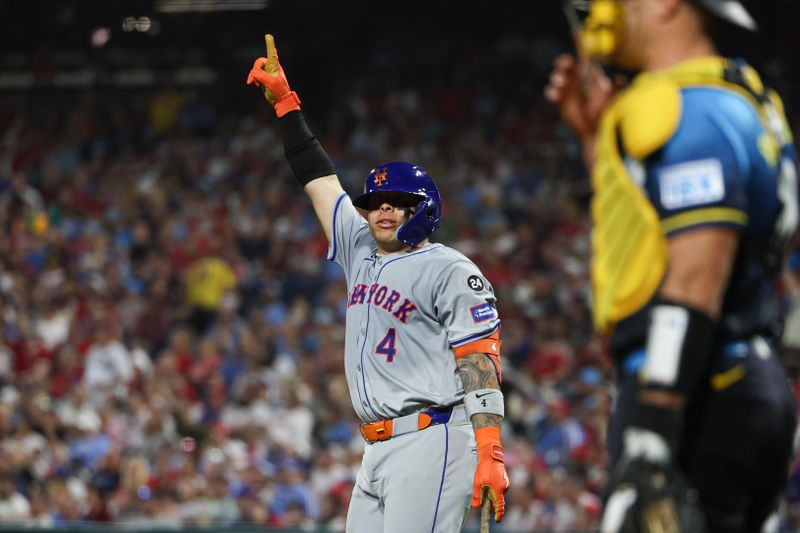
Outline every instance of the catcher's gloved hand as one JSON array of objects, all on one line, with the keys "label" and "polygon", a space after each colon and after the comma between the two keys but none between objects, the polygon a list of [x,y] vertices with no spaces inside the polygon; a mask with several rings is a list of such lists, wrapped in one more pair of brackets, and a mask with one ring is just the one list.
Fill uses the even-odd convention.
[{"label": "catcher's gloved hand", "polygon": [[634,457],[623,457],[610,480],[600,529],[600,533],[702,533],[706,531],[704,518],[700,508],[697,492],[689,486],[681,474],[672,466],[668,456],[660,460],[644,454]]},{"label": "catcher's gloved hand", "polygon": [[267,57],[257,58],[247,78],[247,84],[256,84],[262,91],[266,99],[275,109],[277,116],[281,117],[291,111],[300,109],[300,101],[296,93],[290,89],[286,76],[279,62],[277,51],[272,34],[265,34]]},{"label": "catcher's gloved hand", "polygon": [[479,508],[487,497],[490,501],[494,510],[494,520],[499,523],[504,515],[505,503],[504,494],[508,488],[509,483],[504,464],[503,450],[500,438],[500,429],[496,427],[482,427],[475,430],[477,443],[478,463],[474,476],[473,485],[472,507]]}]

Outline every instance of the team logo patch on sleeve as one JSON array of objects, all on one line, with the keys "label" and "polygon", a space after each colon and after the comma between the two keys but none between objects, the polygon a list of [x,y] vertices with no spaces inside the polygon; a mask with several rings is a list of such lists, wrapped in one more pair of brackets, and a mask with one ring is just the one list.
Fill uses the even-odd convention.
[{"label": "team logo patch on sleeve", "polygon": [[479,323],[491,319],[496,318],[496,313],[494,308],[491,304],[487,303],[476,305],[470,308],[470,309],[474,323]]},{"label": "team logo patch on sleeve", "polygon": [[721,163],[716,159],[706,159],[669,166],[662,169],[659,175],[661,202],[664,208],[671,210],[716,202],[722,200],[725,195],[725,185]]}]

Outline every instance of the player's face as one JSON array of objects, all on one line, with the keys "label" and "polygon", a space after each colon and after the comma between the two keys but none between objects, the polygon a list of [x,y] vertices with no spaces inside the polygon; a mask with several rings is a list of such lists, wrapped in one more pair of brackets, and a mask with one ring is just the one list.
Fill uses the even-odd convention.
[{"label": "player's face", "polygon": [[370,232],[377,243],[380,250],[391,253],[407,247],[397,239],[396,234],[397,230],[413,213],[420,199],[401,193],[378,193],[372,195],[369,202],[367,216]]}]

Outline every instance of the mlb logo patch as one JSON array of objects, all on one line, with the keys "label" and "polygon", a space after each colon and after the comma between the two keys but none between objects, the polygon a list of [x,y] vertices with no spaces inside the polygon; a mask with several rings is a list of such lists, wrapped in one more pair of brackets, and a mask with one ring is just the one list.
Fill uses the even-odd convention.
[{"label": "mlb logo patch", "polygon": [[474,323],[479,323],[496,317],[496,313],[494,307],[488,303],[484,303],[471,307],[470,309]]},{"label": "mlb logo patch", "polygon": [[707,159],[669,166],[662,169],[659,176],[661,201],[663,206],[669,210],[679,209],[716,202],[725,199],[725,185],[723,171],[720,161],[715,159]]}]

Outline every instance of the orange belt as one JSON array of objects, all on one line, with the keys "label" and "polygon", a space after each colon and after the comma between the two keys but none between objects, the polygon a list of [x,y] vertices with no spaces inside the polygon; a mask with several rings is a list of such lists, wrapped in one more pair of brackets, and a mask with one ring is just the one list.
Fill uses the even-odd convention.
[{"label": "orange belt", "polygon": [[442,409],[438,408],[430,409],[417,413],[387,420],[382,420],[371,423],[365,423],[360,426],[361,433],[364,439],[369,443],[373,443],[379,441],[384,441],[397,436],[422,430],[430,426],[449,422],[452,411],[452,407]]}]

